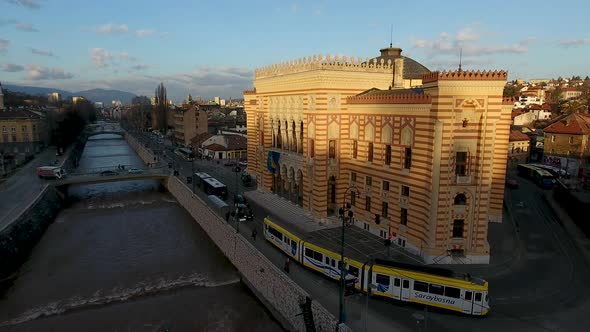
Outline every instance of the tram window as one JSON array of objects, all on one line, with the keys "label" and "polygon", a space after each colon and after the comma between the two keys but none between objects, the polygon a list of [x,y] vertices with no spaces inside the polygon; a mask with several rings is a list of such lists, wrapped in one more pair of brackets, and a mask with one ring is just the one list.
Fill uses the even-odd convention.
[{"label": "tram window", "polygon": [[394,287],[400,287],[400,280],[399,278],[395,278],[394,281]]},{"label": "tram window", "polygon": [[389,285],[390,281],[390,277],[386,275],[378,274],[376,274],[376,283],[382,285]]},{"label": "tram window", "polygon": [[428,284],[424,282],[416,281],[414,281],[414,290],[417,291],[424,292],[428,292]]},{"label": "tram window", "polygon": [[331,259],[331,266],[334,267],[335,267],[335,260],[333,259]]},{"label": "tram window", "polygon": [[329,265],[330,263],[330,258],[326,256],[325,259],[325,264]]},{"label": "tram window", "polygon": [[268,227],[268,232],[277,238],[277,239],[282,240],[283,240],[283,236],[282,233],[281,233],[275,229],[271,227]]},{"label": "tram window", "polygon": [[[359,269],[357,267],[351,266],[349,264],[349,268],[348,270],[349,274],[351,274],[357,277],[359,276]],[[339,263],[339,270],[340,268],[340,261]]]},{"label": "tram window", "polygon": [[295,241],[291,241],[291,247],[294,252],[297,248],[297,243]]},{"label": "tram window", "polygon": [[305,256],[312,258],[313,258],[313,251],[311,249],[307,248],[305,250]]},{"label": "tram window", "polygon": [[440,285],[434,284],[430,284],[429,289],[429,293],[439,295],[443,295],[444,293],[444,287]]},{"label": "tram window", "polygon": [[472,292],[470,291],[466,291],[465,294],[465,300],[470,301],[471,301],[472,297]]},{"label": "tram window", "polygon": [[323,259],[323,254],[314,251],[314,253],[313,251],[314,256],[313,258],[318,261],[321,262]]},{"label": "tram window", "polygon": [[403,280],[403,288],[409,288],[409,281],[407,280]]},{"label": "tram window", "polygon": [[475,293],[475,301],[477,302],[481,302],[482,296],[482,294],[478,292],[479,293]]},{"label": "tram window", "polygon": [[459,288],[451,287],[445,287],[445,293],[444,295],[448,297],[459,298],[460,298],[460,290]]}]

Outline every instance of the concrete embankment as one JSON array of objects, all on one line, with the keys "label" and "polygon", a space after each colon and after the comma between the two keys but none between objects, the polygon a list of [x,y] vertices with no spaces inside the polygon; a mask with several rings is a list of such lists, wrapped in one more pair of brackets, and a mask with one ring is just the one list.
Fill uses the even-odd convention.
[{"label": "concrete embankment", "polygon": [[[198,196],[194,195],[187,186],[175,177],[169,177],[167,186],[169,191],[176,199],[191,215],[217,246],[238,270],[242,276],[242,280],[267,307],[286,329],[293,331],[305,331],[303,316],[298,315],[301,311],[300,305],[310,295],[287,276],[232,227],[214,213]],[[338,323],[337,318],[315,300],[312,304],[312,308],[316,330],[321,331],[337,331]],[[340,327],[340,331],[348,331],[347,327]]]},{"label": "concrete embankment", "polygon": [[130,145],[142,160],[145,164],[157,162],[157,157],[154,155],[152,151],[148,149],[144,146],[134,137],[126,132],[124,136],[129,145]]}]

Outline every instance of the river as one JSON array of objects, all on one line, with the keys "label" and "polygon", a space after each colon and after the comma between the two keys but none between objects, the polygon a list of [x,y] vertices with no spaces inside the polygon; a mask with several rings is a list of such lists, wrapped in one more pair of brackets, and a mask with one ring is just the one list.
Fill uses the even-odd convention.
[{"label": "river", "polygon": [[[265,309],[239,280],[237,272],[198,225],[170,194],[162,190],[157,181],[133,181],[95,185],[73,186],[69,190],[71,204],[59,214],[19,272],[19,276],[12,287],[0,301],[0,331],[9,331],[276,331],[281,329]],[[98,135],[87,141],[78,169],[86,169],[123,164],[129,167],[143,167],[142,162],[125,140],[115,135]]]}]

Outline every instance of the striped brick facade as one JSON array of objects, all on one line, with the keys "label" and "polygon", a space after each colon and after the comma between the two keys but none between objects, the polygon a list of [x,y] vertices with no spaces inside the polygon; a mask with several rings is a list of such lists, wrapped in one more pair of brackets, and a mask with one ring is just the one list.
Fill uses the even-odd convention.
[{"label": "striped brick facade", "polygon": [[[506,72],[434,72],[424,75],[422,80],[411,79],[393,85],[402,87],[421,86],[423,93],[396,94],[394,90],[386,91],[392,83],[392,67],[386,64],[364,65],[333,63],[325,60],[319,65],[313,61],[292,62],[256,70],[254,82],[255,90],[243,92],[248,120],[248,148],[249,170],[257,175],[259,190],[274,192],[300,205],[320,219],[334,215],[344,201],[350,203],[354,192],[354,213],[357,225],[383,237],[391,235],[392,241],[423,257],[426,262],[451,263],[460,258],[465,263],[489,263],[489,246],[487,242],[487,222],[501,222],[505,172],[510,124],[510,107],[503,105],[502,92],[506,79]],[[274,176],[267,168],[268,151],[281,153]],[[455,157],[466,156],[463,172],[457,176]],[[405,161],[407,148],[411,149],[411,165],[407,169]],[[373,88],[381,89],[377,95],[359,94]],[[463,222],[463,232],[452,228],[456,220]],[[402,213],[407,213],[407,225],[401,225]],[[370,144],[374,147],[372,161],[368,161]],[[409,196],[402,195],[402,186],[409,187]],[[384,181],[388,181],[389,189],[384,191]],[[380,224],[375,223],[377,213],[380,217]],[[390,145],[390,159],[385,155]],[[455,204],[458,194],[462,198]],[[367,175],[372,181],[367,185]],[[356,159],[353,151],[356,144]]]}]

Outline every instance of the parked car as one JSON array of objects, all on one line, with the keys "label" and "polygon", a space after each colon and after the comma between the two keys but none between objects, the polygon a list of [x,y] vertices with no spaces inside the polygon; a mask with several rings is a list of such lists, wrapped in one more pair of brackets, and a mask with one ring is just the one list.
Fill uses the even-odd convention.
[{"label": "parked car", "polygon": [[241,161],[237,164],[239,164],[239,166],[246,167],[248,166],[248,162],[246,161]]},{"label": "parked car", "polygon": [[518,188],[519,186],[519,184],[517,180],[513,178],[507,178],[506,181],[506,187],[513,188]]},{"label": "parked car", "polygon": [[143,170],[138,168],[130,168],[128,171],[128,173],[134,174],[143,173]]},{"label": "parked car", "polygon": [[254,217],[252,209],[248,206],[242,206],[238,207],[237,215],[238,221],[243,222],[250,221],[254,219]]},{"label": "parked car", "polygon": [[225,162],[224,165],[225,166],[236,166],[236,162],[231,160],[229,160]]},{"label": "parked car", "polygon": [[239,194],[235,194],[233,197],[234,206],[249,206],[249,205],[246,199],[243,195]]},{"label": "parked car", "polygon": [[52,179],[60,179],[66,176],[66,174],[65,170],[60,167],[48,166],[37,167],[36,172],[39,178]]},{"label": "parked car", "polygon": [[243,172],[241,176],[241,179],[244,186],[248,187],[252,186],[252,179],[251,175],[245,172]]},{"label": "parked car", "polygon": [[103,171],[99,174],[102,176],[114,176],[119,174],[118,172],[111,170],[105,170],[107,171]]}]

